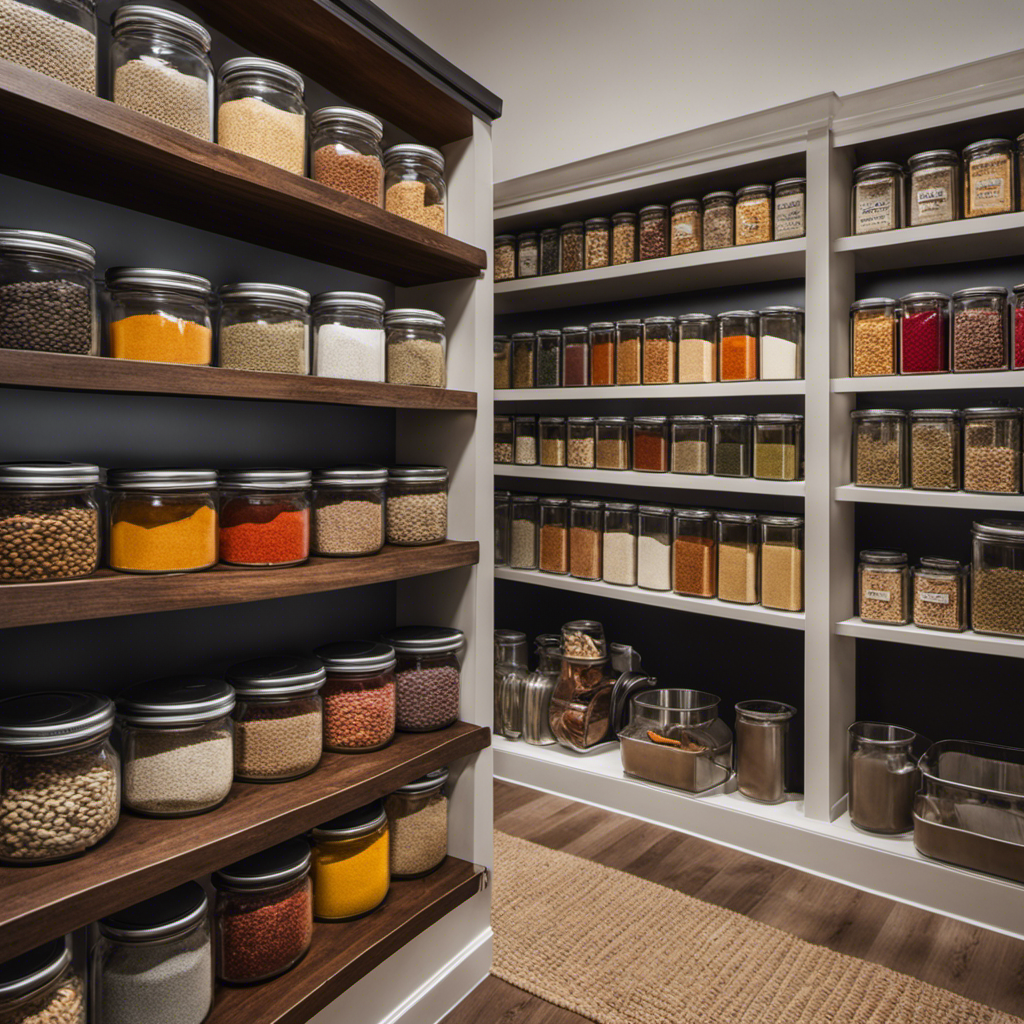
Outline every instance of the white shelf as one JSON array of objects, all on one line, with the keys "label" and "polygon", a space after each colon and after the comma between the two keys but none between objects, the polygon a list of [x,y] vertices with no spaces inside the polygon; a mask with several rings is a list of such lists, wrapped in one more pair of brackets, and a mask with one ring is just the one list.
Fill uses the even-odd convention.
[{"label": "white shelf", "polygon": [[804,613],[784,612],[753,605],[741,605],[718,600],[687,597],[670,592],[652,591],[634,587],[619,586],[601,581],[587,581],[568,576],[553,575],[533,570],[512,569],[502,566],[494,569],[495,578],[587,594],[594,596],[671,609],[678,611],[799,630],[804,630],[805,618]]},{"label": "white shelf", "polygon": [[805,238],[714,250],[564,274],[559,274],[495,283],[494,300],[496,314],[550,309],[701,290],[732,285],[741,285],[803,277],[805,268]]},{"label": "white shelf", "polygon": [[1024,886],[926,858],[917,852],[911,836],[880,837],[856,830],[846,814],[831,823],[805,818],[803,800],[797,796],[777,805],[765,805],[747,799],[737,792],[716,792],[707,796],[692,795],[624,775],[618,748],[594,755],[577,755],[559,746],[535,746],[497,736],[493,737],[495,777],[625,814],[693,835],[872,892],[1013,935],[1024,936]]},{"label": "white shelf", "polygon": [[[504,389],[495,391],[495,403],[516,402],[616,400],[657,399],[701,399],[729,397],[786,396],[801,396],[805,394],[805,382],[801,380],[770,380],[763,381],[723,382],[633,386],[517,389]],[[1024,373],[1020,384],[1024,387]]]},{"label": "white shelf", "polygon": [[804,497],[805,481],[783,482],[704,475],[587,469],[574,469],[566,467],[526,466],[498,463],[494,468],[495,476],[558,481],[568,484],[576,482],[603,484],[613,487],[639,487],[795,497]]},{"label": "white shelf", "polygon": [[957,374],[952,373],[877,377],[837,378],[832,380],[832,392],[837,393],[864,392],[914,392],[938,390],[966,390],[1020,388],[1024,387],[1024,370],[1012,370],[983,373]]},{"label": "white shelf", "polygon": [[907,489],[893,489],[864,487],[848,484],[836,488],[835,495],[838,501],[948,508],[1024,512],[1024,496],[1020,495],[935,491]]},{"label": "white shelf", "polygon": [[837,623],[836,632],[841,635],[865,639],[968,652],[1015,658],[1024,658],[1024,639],[979,634],[972,631],[955,633],[923,629],[913,625],[897,626],[872,622],[865,622],[857,616]]}]

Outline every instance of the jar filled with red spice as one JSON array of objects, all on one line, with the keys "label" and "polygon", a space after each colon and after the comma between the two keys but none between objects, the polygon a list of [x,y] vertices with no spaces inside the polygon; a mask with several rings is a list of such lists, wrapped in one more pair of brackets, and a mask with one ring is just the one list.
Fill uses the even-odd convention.
[{"label": "jar filled with red spice", "polygon": [[673,589],[676,594],[709,599],[716,596],[716,562],[715,517],[713,512],[701,509],[676,509],[673,518]]},{"label": "jar filled with red spice", "polygon": [[363,641],[347,641],[328,645],[315,652],[326,668],[327,679],[320,692],[323,703],[325,749],[345,753],[358,753],[381,749],[394,739],[396,719],[396,697],[394,671],[396,663],[395,651],[389,644]]},{"label": "jar filled with red spice", "polygon": [[758,315],[753,310],[735,310],[718,314],[719,381],[757,380],[758,375],[757,361]]},{"label": "jar filled with red spice", "polygon": [[1014,313],[1014,361],[1013,365],[1015,369],[1024,368],[1024,284],[1020,284],[1013,287],[1015,308]]},{"label": "jar filled with red spice", "polygon": [[588,328],[583,326],[572,326],[562,329],[563,346],[563,367],[562,378],[563,386],[570,387],[588,386],[590,382],[590,356]]},{"label": "jar filled with red spice", "polygon": [[310,847],[304,839],[292,839],[230,865],[215,873],[211,880],[216,891],[215,920],[218,978],[227,983],[242,984],[263,981],[281,974],[295,966],[308,950],[312,940],[313,918],[312,886],[309,876],[311,860]]},{"label": "jar filled with red spice", "polygon": [[941,292],[914,292],[899,299],[899,319],[901,370],[902,374],[923,374],[948,372],[949,366],[949,312],[950,298]]},{"label": "jar filled with red spice", "polygon": [[590,382],[592,386],[611,386],[615,384],[615,357],[616,339],[615,324],[610,322],[596,322],[589,326],[591,377]]},{"label": "jar filled with red spice", "polygon": [[311,473],[305,470],[291,469],[224,470],[219,476],[221,502],[220,519],[220,558],[225,563],[249,567],[282,567],[300,564],[308,559],[310,546],[310,499]]},{"label": "jar filled with red spice", "polygon": [[668,417],[660,415],[634,416],[633,425],[633,469],[640,472],[664,473],[668,471]]}]

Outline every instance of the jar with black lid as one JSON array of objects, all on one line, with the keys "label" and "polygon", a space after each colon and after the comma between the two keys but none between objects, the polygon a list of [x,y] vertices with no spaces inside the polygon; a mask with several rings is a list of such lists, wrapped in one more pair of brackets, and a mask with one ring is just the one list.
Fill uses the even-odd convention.
[{"label": "jar with black lid", "polygon": [[752,465],[752,416],[744,414],[718,414],[713,417],[713,471],[716,476],[750,477]]},{"label": "jar with black lid", "polygon": [[466,645],[465,634],[456,628],[424,626],[402,626],[389,631],[382,639],[394,648],[398,660],[396,668],[397,729],[408,732],[427,732],[446,728],[458,719],[461,687],[461,656]]},{"label": "jar with black lid", "polygon": [[907,220],[909,226],[946,222],[958,219],[960,215],[960,159],[956,151],[948,149],[937,149],[913,154],[908,161],[907,184],[908,189]]},{"label": "jar with black lid", "polygon": [[70,936],[55,939],[0,964],[0,1020],[11,1024],[86,1024],[86,1006],[83,975],[73,967]]},{"label": "jar with black lid", "polygon": [[638,240],[639,257],[641,261],[651,259],[662,258],[669,255],[669,210],[667,206],[659,204],[643,206],[639,212]]},{"label": "jar with black lid", "polygon": [[857,235],[897,229],[903,227],[904,199],[904,182],[902,165],[892,162],[880,161],[862,165],[854,169],[853,178],[851,213],[851,233]]},{"label": "jar with black lid", "polygon": [[514,333],[511,337],[512,359],[512,385],[514,389],[532,388],[536,386],[537,341],[535,333],[526,331]]},{"label": "jar with black lid", "polygon": [[736,245],[742,245],[764,243],[772,240],[772,186],[768,184],[757,184],[743,187],[736,192],[735,217],[735,237]]},{"label": "jar with black lid", "polygon": [[733,246],[735,239],[735,195],[729,191],[717,191],[705,195],[702,200],[703,212],[702,220],[703,248],[709,250]]},{"label": "jar with black lid", "polygon": [[637,241],[637,215],[631,212],[625,211],[614,214],[612,218],[612,233],[611,252],[613,265],[622,265],[631,263],[636,260]]},{"label": "jar with black lid", "polygon": [[520,279],[538,277],[540,267],[539,258],[538,236],[536,231],[528,231],[519,234],[516,239],[517,251],[516,277]]},{"label": "jar with black lid", "polygon": [[908,559],[905,552],[886,550],[861,550],[858,574],[859,608],[861,619],[893,625],[906,625],[909,621],[909,578]]},{"label": "jar with black lid", "polygon": [[540,273],[545,276],[558,273],[560,268],[560,236],[558,228],[545,228],[540,233]]},{"label": "jar with black lid", "polygon": [[383,124],[379,118],[361,109],[345,106],[328,106],[317,110],[310,117],[311,176],[317,181],[378,208],[384,206],[384,177],[382,148]]},{"label": "jar with black lid", "polygon": [[674,201],[670,208],[670,255],[678,255],[700,251],[702,247],[702,213],[700,200],[693,198]]},{"label": "jar with black lid", "polygon": [[560,267],[562,273],[572,273],[582,271],[584,267],[584,225],[582,221],[573,221],[562,225],[560,229],[561,260]]},{"label": "jar with black lid", "polygon": [[544,329],[536,332],[536,359],[535,387],[560,387],[562,382],[562,335],[559,329]]},{"label": "jar with black lid", "polygon": [[218,338],[219,346],[219,365],[226,368],[281,373],[308,374],[310,367],[310,294],[303,289],[264,283],[239,283],[222,286],[219,291],[220,305]]},{"label": "jar with black lid", "polygon": [[585,269],[594,269],[608,267],[610,260],[611,221],[605,217],[594,217],[585,221],[584,228]]},{"label": "jar with black lid", "polygon": [[495,283],[512,280],[516,277],[516,236],[512,234],[501,234],[494,237],[494,279]]},{"label": "jar with black lid", "polygon": [[319,648],[315,654],[324,663],[327,679],[321,691],[324,711],[324,749],[345,753],[361,753],[381,749],[394,739],[396,714],[395,651],[390,645],[371,641],[343,641]]}]

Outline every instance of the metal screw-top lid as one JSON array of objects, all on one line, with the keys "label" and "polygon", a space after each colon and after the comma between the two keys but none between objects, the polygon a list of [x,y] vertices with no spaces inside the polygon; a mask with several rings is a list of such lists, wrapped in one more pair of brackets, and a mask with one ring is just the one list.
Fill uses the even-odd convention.
[{"label": "metal screw-top lid", "polygon": [[513,234],[500,234],[494,236],[494,242],[496,246],[500,244],[506,245],[514,243],[516,236]]},{"label": "metal screw-top lid", "polygon": [[777,191],[781,188],[801,185],[806,187],[806,177],[791,177],[780,180],[774,184]]},{"label": "metal screw-top lid", "polygon": [[106,283],[110,290],[166,290],[179,292],[188,296],[209,299],[212,294],[212,284],[208,279],[195,274],[166,269],[139,267],[113,267],[106,271]]},{"label": "metal screw-top lid", "polygon": [[633,418],[634,426],[638,425],[643,426],[650,426],[655,427],[664,425],[667,421],[668,417],[664,415],[640,415]]},{"label": "metal screw-top lid", "polygon": [[298,306],[304,310],[309,306],[311,299],[310,292],[297,287],[261,282],[241,282],[222,285],[219,290],[219,295],[222,301],[277,302]]},{"label": "metal screw-top lid", "polygon": [[513,494],[510,501],[514,504],[533,503],[537,503],[539,499],[537,495],[519,494]]},{"label": "metal screw-top lid", "polygon": [[919,569],[931,574],[940,575],[944,574],[949,575],[959,575],[963,567],[958,560],[932,556],[925,556],[920,558]]},{"label": "metal screw-top lid", "polygon": [[709,510],[704,509],[686,508],[678,508],[673,510],[676,518],[696,520],[706,520],[715,518],[715,513]]},{"label": "metal screw-top lid", "polygon": [[607,228],[610,223],[610,219],[607,217],[599,216],[597,217],[588,218],[585,222],[585,229],[598,228]]},{"label": "metal screw-top lid", "polygon": [[910,156],[908,160],[908,167],[913,170],[919,167],[923,164],[928,164],[941,161],[958,162],[959,156],[956,151],[949,149],[935,149],[917,153]]},{"label": "metal screw-top lid", "polygon": [[568,497],[558,496],[541,496],[539,499],[539,504],[549,506],[563,507],[568,505],[569,501]]},{"label": "metal screw-top lid", "polygon": [[612,215],[612,219],[613,223],[633,223],[636,219],[636,214],[630,211],[622,211]]},{"label": "metal screw-top lid", "polygon": [[565,417],[555,416],[539,416],[538,419],[539,424],[548,425],[556,424],[561,425],[565,425]]},{"label": "metal screw-top lid", "polygon": [[607,426],[624,426],[629,424],[631,418],[627,416],[615,415],[603,415],[596,418],[597,424]]},{"label": "metal screw-top lid", "polygon": [[155,29],[175,32],[191,40],[204,52],[209,53],[211,46],[211,35],[204,27],[194,20],[174,11],[142,4],[125,4],[114,11],[111,21],[111,29],[115,36],[121,32],[136,29]]},{"label": "metal screw-top lid", "polygon": [[770,196],[772,191],[772,186],[769,184],[753,184],[741,188],[736,191],[736,198],[739,199],[752,196]]},{"label": "metal screw-top lid", "polygon": [[850,415],[852,419],[857,420],[868,418],[905,418],[906,414],[905,410],[891,409],[865,409],[853,410]]},{"label": "metal screw-top lid", "polygon": [[751,513],[734,511],[716,513],[716,518],[719,523],[736,524],[752,524],[757,522],[759,516],[755,513]]},{"label": "metal screw-top lid", "polygon": [[752,422],[753,417],[747,414],[715,414],[712,418],[714,423],[731,424],[740,424]]},{"label": "metal screw-top lid", "polygon": [[626,318],[628,319],[623,319],[616,322],[616,327],[620,328],[625,327],[641,327],[644,321],[640,318]]},{"label": "metal screw-top lid", "polygon": [[94,247],[84,242],[64,236],[47,232],[10,228],[0,228],[0,252],[12,255],[32,257],[58,257],[71,260],[91,271],[95,269],[96,253]]},{"label": "metal screw-top lid", "polygon": [[763,307],[759,312],[761,316],[769,316],[787,314],[803,316],[804,312],[803,308],[790,305],[774,305]]},{"label": "metal screw-top lid", "polygon": [[545,239],[551,240],[552,238],[557,239],[560,230],[556,227],[549,227],[541,230],[540,234],[542,241]]},{"label": "metal screw-top lid", "polygon": [[668,211],[668,206],[661,204],[650,204],[640,207],[639,214],[642,218],[646,214],[666,214]]},{"label": "metal screw-top lid", "polygon": [[746,718],[767,723],[787,721],[797,714],[797,709],[790,705],[772,700],[749,700],[740,702],[735,705],[736,712]]},{"label": "metal screw-top lid", "polygon": [[519,233],[516,237],[520,243],[524,241],[530,242],[531,241],[535,242],[537,238],[537,232],[534,230],[530,230]]},{"label": "metal screw-top lid", "polygon": [[788,413],[763,413],[754,415],[754,420],[756,424],[797,424],[802,423],[804,418],[802,414]]},{"label": "metal screw-top lid", "polygon": [[442,466],[410,465],[391,466],[388,470],[389,480],[399,480],[405,482],[443,482],[448,480],[448,469]]},{"label": "metal screw-top lid", "polygon": [[398,654],[435,654],[455,652],[461,650],[465,643],[465,637],[461,630],[445,627],[406,626],[393,629],[383,636],[384,641],[392,645]]},{"label": "metal screw-top lid", "polygon": [[444,316],[434,311],[411,308],[393,309],[386,312],[384,316],[385,327],[410,326],[436,328],[445,329],[445,320]]},{"label": "metal screw-top lid", "polygon": [[605,503],[604,508],[604,512],[614,512],[631,513],[636,512],[638,507],[636,503],[616,501],[610,501]]},{"label": "metal screw-top lid", "polygon": [[27,694],[0,700],[0,751],[17,752],[42,751],[78,745],[108,736],[114,724],[114,703],[110,698],[98,693],[57,691]]},{"label": "metal screw-top lid", "polygon": [[855,168],[853,172],[854,180],[868,175],[899,172],[903,170],[899,163],[888,161],[877,161],[861,165]]},{"label": "metal screw-top lid", "polygon": [[1009,139],[1001,138],[991,138],[980,140],[964,147],[963,153],[964,159],[979,155],[983,151],[989,148],[996,147],[1012,147],[1013,143]]},{"label": "metal screw-top lid", "polygon": [[536,336],[538,339],[542,337],[547,338],[560,338],[562,331],[559,329],[541,329],[536,332]]},{"label": "metal screw-top lid", "polygon": [[960,418],[960,410],[951,408],[926,408],[909,410],[909,414],[911,418]]},{"label": "metal screw-top lid", "polygon": [[661,315],[644,318],[644,325],[661,325],[665,324],[674,325],[678,318],[674,316],[662,316]]},{"label": "metal screw-top lid", "polygon": [[117,716],[128,725],[157,727],[192,725],[215,720],[229,714],[236,704],[234,689],[223,680],[193,677],[175,677],[136,684],[122,691],[116,699]]},{"label": "metal screw-top lid", "polygon": [[680,423],[692,425],[705,425],[709,423],[711,419],[708,415],[702,414],[677,414],[670,417],[672,423]]},{"label": "metal screw-top lid", "polygon": [[561,225],[560,230],[564,232],[568,230],[582,230],[583,226],[583,221],[570,221],[572,222],[567,222]]},{"label": "metal screw-top lid", "polygon": [[570,424],[588,425],[596,423],[596,417],[592,416],[570,416],[566,418]]},{"label": "metal screw-top lid", "polygon": [[972,531],[975,536],[984,539],[995,540],[1024,541],[1024,522],[1020,521],[1001,519],[990,519],[972,523]]},{"label": "metal screw-top lid", "polygon": [[640,504],[637,509],[641,515],[667,516],[672,514],[673,510],[670,506],[651,504]]},{"label": "metal screw-top lid", "polygon": [[728,190],[717,190],[709,193],[703,196],[702,202],[706,204],[710,201],[714,201],[723,199],[734,200],[734,193]]},{"label": "metal screw-top lid", "polygon": [[314,313],[321,312],[343,312],[366,313],[373,315],[383,315],[385,307],[385,300],[374,294],[348,291],[329,291],[317,294],[312,300],[312,309]]},{"label": "metal screw-top lid", "polygon": [[803,516],[796,516],[768,514],[764,514],[759,517],[759,522],[763,525],[777,527],[797,528],[804,526],[804,520]]},{"label": "metal screw-top lid", "polygon": [[379,141],[383,136],[383,124],[381,120],[372,114],[358,108],[343,106],[327,106],[317,110],[310,115],[310,126],[312,131],[330,127],[356,127],[366,130]]},{"label": "metal screw-top lid", "polygon": [[209,469],[172,469],[138,470],[110,469],[107,473],[107,487],[116,490],[160,491],[182,491],[215,488],[217,481],[216,471]]},{"label": "metal screw-top lid", "polygon": [[963,419],[1009,418],[1020,416],[1022,411],[1021,407],[972,407],[962,410]]},{"label": "metal screw-top lid", "polygon": [[329,841],[355,839],[373,833],[387,821],[382,800],[376,800],[366,806],[356,809],[311,829],[311,835],[314,840],[324,840]]},{"label": "metal screw-top lid", "polygon": [[712,314],[700,312],[695,312],[678,315],[677,320],[680,323],[706,323],[715,321],[716,317]]},{"label": "metal screw-top lid", "polygon": [[251,660],[232,666],[226,676],[240,698],[295,697],[315,694],[322,686],[326,678],[326,672],[319,658],[307,655],[287,655]]},{"label": "metal screw-top lid", "polygon": [[899,301],[903,303],[923,301],[934,301],[946,303],[950,302],[950,296],[944,293],[935,291],[919,291],[902,296]]},{"label": "metal screw-top lid", "polygon": [[449,776],[449,771],[448,767],[442,767],[427,774],[413,782],[399,788],[394,792],[404,794],[424,794],[433,792],[441,789],[447,781]]},{"label": "metal screw-top lid", "polygon": [[275,888],[304,877],[311,865],[311,850],[307,840],[300,838],[294,838],[281,843],[222,868],[211,877],[216,887],[244,890],[262,890]]},{"label": "metal screw-top lid", "polygon": [[57,977],[71,963],[72,955],[67,936],[49,941],[0,965],[0,1000],[10,1002],[38,991]]},{"label": "metal screw-top lid", "polygon": [[273,79],[290,89],[296,90],[301,97],[304,91],[304,80],[300,74],[286,65],[271,60],[255,57],[238,57],[227,61],[220,67],[219,78],[222,84],[250,76],[261,76]]},{"label": "metal screw-top lid", "polygon": [[350,488],[380,486],[386,483],[388,476],[388,471],[386,467],[369,465],[361,466],[357,465],[330,468],[317,471],[313,477],[313,485],[317,487],[338,488]]},{"label": "metal screw-top lid", "polygon": [[884,297],[870,297],[853,302],[850,307],[851,311],[855,311],[881,308],[890,309],[894,309],[897,303],[895,299]]},{"label": "metal screw-top lid", "polygon": [[700,200],[696,198],[679,199],[672,203],[670,209],[672,213],[685,210],[699,210],[700,206]]},{"label": "metal screw-top lid", "polygon": [[1007,288],[1000,286],[975,286],[956,291],[951,295],[954,301],[969,298],[994,297],[1008,297],[1009,292]]},{"label": "metal screw-top lid", "polygon": [[860,560],[872,564],[898,566],[907,564],[908,558],[906,553],[892,550],[877,549],[875,550],[865,550],[860,552]]},{"label": "metal screw-top lid", "polygon": [[503,645],[522,643],[526,641],[526,635],[523,631],[507,629],[494,629],[494,642]]},{"label": "metal screw-top lid", "polygon": [[572,325],[562,328],[562,334],[565,335],[585,334],[588,332],[588,328],[583,325]]},{"label": "metal screw-top lid", "polygon": [[519,341],[532,341],[535,336],[534,332],[526,331],[524,332],[516,332],[511,335],[512,342]]},{"label": "metal screw-top lid", "polygon": [[316,655],[323,662],[328,673],[355,674],[381,673],[394,668],[396,661],[395,649],[388,644],[370,641],[344,641],[323,646],[316,651]]},{"label": "metal screw-top lid", "polygon": [[752,318],[758,315],[756,311],[750,310],[737,309],[723,312],[718,314],[716,318],[720,321],[729,318]]},{"label": "metal screw-top lid", "polygon": [[589,325],[589,329],[592,331],[610,331],[614,329],[615,325],[613,322],[594,322]]},{"label": "metal screw-top lid", "polygon": [[150,941],[169,937],[187,931],[207,915],[208,903],[206,893],[197,882],[191,881],[103,918],[98,923],[103,934],[124,941]]},{"label": "metal screw-top lid", "polygon": [[270,468],[266,469],[234,469],[221,471],[218,475],[219,484],[226,488],[248,491],[283,491],[302,490],[310,487],[312,479],[312,472],[307,470],[284,468]]},{"label": "metal screw-top lid", "polygon": [[81,463],[10,463],[0,465],[0,489],[39,490],[51,488],[88,487],[98,485],[100,478],[99,466]]},{"label": "metal screw-top lid", "polygon": [[596,499],[578,498],[570,499],[570,505],[573,509],[590,510],[599,510],[603,508],[604,502]]},{"label": "metal screw-top lid", "polygon": [[385,167],[397,161],[409,159],[421,161],[430,164],[443,172],[445,166],[445,160],[443,155],[438,149],[424,145],[408,143],[391,146],[384,154]]}]

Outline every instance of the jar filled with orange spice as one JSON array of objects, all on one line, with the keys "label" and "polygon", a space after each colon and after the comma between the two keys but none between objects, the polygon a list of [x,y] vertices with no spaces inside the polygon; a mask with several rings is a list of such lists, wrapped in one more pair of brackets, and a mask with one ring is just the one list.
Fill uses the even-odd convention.
[{"label": "jar filled with orange spice", "polygon": [[757,351],[758,317],[756,312],[748,310],[737,310],[718,314],[719,360],[719,381],[756,380],[758,375],[757,364]]},{"label": "jar filled with orange spice", "polygon": [[610,322],[597,322],[589,325],[591,386],[612,386],[616,383],[615,362],[616,334],[615,324]]},{"label": "jar filled with orange spice", "polygon": [[221,502],[220,515],[220,558],[225,563],[248,567],[282,567],[300,564],[308,559],[310,548],[310,501],[311,471],[298,469],[251,469],[224,471],[219,476]]}]

